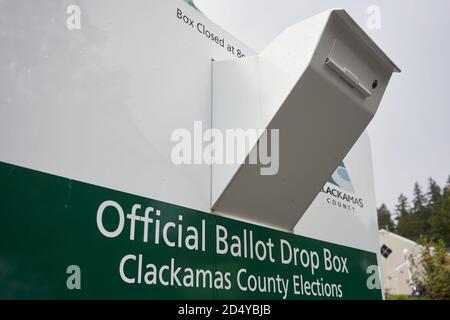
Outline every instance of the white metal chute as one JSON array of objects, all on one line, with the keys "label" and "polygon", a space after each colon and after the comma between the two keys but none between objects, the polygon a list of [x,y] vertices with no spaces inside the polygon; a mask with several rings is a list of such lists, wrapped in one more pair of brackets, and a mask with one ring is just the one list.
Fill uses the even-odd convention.
[{"label": "white metal chute", "polygon": [[[279,129],[279,171],[273,175],[261,175],[262,164],[249,164],[248,159],[258,157],[258,144],[253,145],[246,158],[234,165],[212,165],[212,209],[219,213],[286,230],[292,230],[321,188],[363,132],[375,114],[393,72],[400,71],[360,28],[356,28],[353,21],[345,11],[337,9],[325,12],[286,29],[258,55],[238,60],[218,61],[213,63],[213,127],[222,130],[234,128],[266,130]],[[265,138],[263,133],[259,138]]]}]

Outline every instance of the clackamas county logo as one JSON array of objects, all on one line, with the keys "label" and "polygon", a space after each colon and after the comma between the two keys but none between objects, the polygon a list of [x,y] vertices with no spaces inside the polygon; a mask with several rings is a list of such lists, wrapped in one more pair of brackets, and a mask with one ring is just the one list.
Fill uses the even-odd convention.
[{"label": "clackamas county logo", "polygon": [[364,206],[363,199],[357,196],[353,185],[350,176],[343,162],[335,171],[321,191],[322,192],[327,195],[327,200],[326,200],[328,204],[334,206],[347,210],[351,212],[357,212],[357,208],[363,208]]}]

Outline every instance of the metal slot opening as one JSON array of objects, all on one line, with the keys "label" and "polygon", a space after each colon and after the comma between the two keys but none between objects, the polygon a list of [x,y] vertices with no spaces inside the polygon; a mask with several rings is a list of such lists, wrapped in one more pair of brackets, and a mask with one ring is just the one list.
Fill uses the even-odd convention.
[{"label": "metal slot opening", "polygon": [[348,69],[345,67],[341,66],[332,59],[331,58],[327,58],[325,62],[327,66],[328,66],[334,71],[345,81],[353,88],[354,88],[366,98],[370,96],[373,93],[362,84],[357,76]]}]

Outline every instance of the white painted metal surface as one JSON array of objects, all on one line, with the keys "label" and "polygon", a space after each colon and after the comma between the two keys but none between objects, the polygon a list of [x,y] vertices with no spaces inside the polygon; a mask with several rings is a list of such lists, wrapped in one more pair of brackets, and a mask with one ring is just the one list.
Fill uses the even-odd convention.
[{"label": "white painted metal surface", "polygon": [[365,132],[357,141],[343,161],[349,180],[350,187],[338,181],[329,179],[324,185],[294,229],[294,233],[330,242],[336,242],[350,247],[354,247],[373,252],[379,252],[378,233],[378,226],[372,164],[372,156],[369,136]]},{"label": "white painted metal surface", "polygon": [[[257,56],[236,60],[213,62],[213,127],[221,129],[234,128],[280,129],[280,155],[279,172],[275,175],[261,175],[260,167],[242,162],[231,166],[213,165],[212,186],[212,199],[213,209],[225,215],[242,218],[286,230],[292,230],[317,194],[321,187],[363,132],[377,110],[392,73],[399,70],[353,21],[344,10],[331,10],[311,18],[284,31]],[[254,147],[247,158],[253,156],[258,150]]]},{"label": "white painted metal surface", "polygon": [[[219,180],[214,181],[215,194],[211,195],[211,166],[204,164],[178,166],[171,161],[171,152],[174,145],[170,138],[174,130],[184,128],[192,132],[194,121],[202,121],[205,129],[210,128],[212,115],[211,59],[223,61],[234,59],[234,55],[177,17],[177,8],[192,20],[203,25],[249,57],[257,54],[195,10],[179,0],[134,0],[125,2],[118,0],[77,1],[83,11],[82,29],[76,31],[67,29],[65,12],[69,1],[39,2],[18,0],[14,6],[15,10],[0,12],[5,40],[0,50],[0,160],[22,166],[211,213],[211,199],[220,196]],[[240,120],[234,126],[266,126],[296,83],[296,78],[305,72],[310,58],[314,56],[314,40],[299,42],[297,36],[319,40],[326,14],[307,29],[298,28],[292,40],[289,31],[250,64],[246,64],[247,76],[236,79],[233,73],[241,70],[230,68],[228,85],[246,89],[241,94],[246,109],[230,104],[228,112],[221,113],[223,122]],[[366,154],[368,141],[363,138],[344,160],[357,195],[366,199],[366,208],[353,215],[326,204],[326,198],[319,195],[296,226],[295,233],[311,237],[375,252],[378,241],[373,232],[377,227],[371,180],[370,156]],[[293,145],[303,141],[326,141],[326,137],[352,137],[361,130],[348,124],[339,110],[323,109],[317,115],[318,123],[306,122],[301,114],[283,118],[292,121],[288,127],[296,138]],[[315,160],[330,168],[328,174],[322,173],[322,183],[307,193],[295,192],[296,200],[304,204],[308,197],[312,200],[335,168],[336,152],[343,145],[326,142],[327,150],[312,149],[309,160],[292,164],[294,176],[301,167],[314,171]],[[360,101],[359,97],[326,66],[324,60],[329,51],[317,50],[321,57],[309,73],[312,78],[318,69],[327,79],[325,87],[320,79],[316,81],[324,100],[333,101],[325,92],[335,87],[347,91],[349,100]],[[265,83],[264,91],[251,79],[257,66],[270,81]],[[261,57],[269,60],[281,54],[285,56],[278,65],[260,64]],[[369,108],[351,115],[368,121],[373,110]],[[294,41],[296,47],[286,53],[280,52],[284,41]],[[264,97],[266,102],[263,108],[256,103],[254,94],[273,93]],[[216,179],[221,172],[224,176],[222,187],[235,168],[230,172],[223,168],[218,172],[213,168]],[[290,198],[295,190],[284,189],[269,196],[274,197],[285,191]],[[293,214],[299,219],[302,208],[295,203]],[[16,34],[19,27],[24,38],[9,36]],[[345,61],[336,55],[336,61],[345,67]],[[281,216],[282,211],[272,211],[273,216]],[[361,81],[366,79],[351,68]],[[249,222],[262,223],[257,217]],[[384,91],[382,82],[377,90]],[[227,61],[222,66],[236,63]],[[219,112],[214,105],[214,116]],[[239,117],[232,116],[239,110]],[[379,99],[373,95],[369,99]]]},{"label": "white painted metal surface", "polygon": [[[234,55],[198,31],[195,25],[199,23],[248,55],[254,54],[246,46],[182,1],[138,0],[127,2],[116,0],[78,1],[82,11],[81,30],[67,30],[66,25],[66,8],[69,4],[62,1],[45,1],[41,3],[26,1],[15,2],[14,6],[22,9],[1,12],[2,28],[8,43],[2,43],[0,54],[0,161],[6,162],[192,208],[210,212],[210,166],[206,164],[192,165],[175,165],[171,159],[171,151],[175,144],[170,137],[174,130],[184,128],[192,132],[194,121],[202,121],[206,130],[211,126],[211,59],[231,59]],[[182,9],[183,15],[195,21],[194,28],[177,17],[177,9]],[[24,38],[14,37],[19,26]]]}]

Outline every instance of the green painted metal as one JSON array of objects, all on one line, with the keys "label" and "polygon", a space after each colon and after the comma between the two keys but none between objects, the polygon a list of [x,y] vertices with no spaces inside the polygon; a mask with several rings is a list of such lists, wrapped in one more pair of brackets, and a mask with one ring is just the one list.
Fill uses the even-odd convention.
[{"label": "green painted metal", "polygon": [[184,0],[184,2],[185,2],[196,9],[197,9],[195,5],[193,0]]},{"label": "green painted metal", "polygon": [[[367,285],[369,267],[377,264],[376,254],[277,231],[162,202],[0,162],[0,299],[284,299],[323,299],[330,298],[353,299],[381,299],[381,289],[370,290]],[[248,256],[251,250],[259,250],[261,256],[268,239],[273,243],[271,262],[267,252],[266,259],[236,257],[231,254],[218,254],[216,250],[218,229],[227,229],[229,247],[233,243],[231,237],[235,234],[243,244],[244,238],[249,244],[251,231],[253,242],[262,241],[255,247],[246,246]],[[117,203],[124,210],[124,227],[118,237],[107,237],[100,230],[97,220],[99,207],[108,200]],[[319,258],[320,266],[313,273],[311,267],[281,263],[281,240],[308,253],[316,252]],[[287,295],[280,291],[266,292],[244,290],[238,286],[237,277],[239,270],[241,274],[241,282],[248,286],[249,275],[266,279],[282,278],[289,280]],[[153,219],[146,233],[142,221],[136,219],[134,233],[131,230],[131,220],[125,217],[136,203],[141,206],[136,215],[143,217],[145,208],[151,207],[155,210],[150,214]],[[103,212],[101,219],[104,229],[111,232],[119,227],[120,216],[115,208],[109,206]],[[327,271],[324,256],[324,248],[334,256],[347,260],[348,272]],[[342,297],[305,294],[306,283],[312,284],[317,294],[321,286],[341,285]],[[160,238],[159,244],[155,244],[156,220],[160,223],[160,237],[163,227],[172,222],[177,227],[168,229],[167,238],[176,242],[175,247],[170,247]],[[73,265],[80,266],[80,289],[68,289],[67,282],[72,273],[67,273],[67,268]],[[162,271],[163,281],[169,281],[168,286],[157,279],[156,283],[149,284],[144,281],[148,270],[147,264]],[[120,263],[127,255],[135,255],[137,260],[127,260],[122,271],[129,278],[137,278],[141,271],[142,283],[127,284],[120,276]],[[189,250],[186,245],[186,236],[194,234],[193,229],[197,230],[199,237],[198,250]],[[175,280],[171,285],[170,272],[163,267],[170,267],[173,260],[174,269],[181,268],[178,274],[181,285]],[[303,278],[303,294],[294,294],[293,278]],[[211,271],[212,282],[207,277],[203,288],[202,276],[196,277],[198,271],[201,275]],[[178,247],[178,226],[182,231],[182,246]],[[192,288],[188,270],[192,269],[194,284]],[[142,266],[140,269],[138,258],[142,254]],[[237,244],[232,251],[237,254]],[[160,217],[156,216],[156,210],[160,211]],[[194,244],[192,236],[188,243]],[[135,240],[129,239],[132,232]],[[242,246],[241,255],[245,254]],[[148,237],[145,243],[145,233]]]}]

